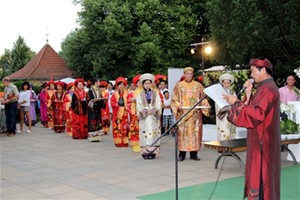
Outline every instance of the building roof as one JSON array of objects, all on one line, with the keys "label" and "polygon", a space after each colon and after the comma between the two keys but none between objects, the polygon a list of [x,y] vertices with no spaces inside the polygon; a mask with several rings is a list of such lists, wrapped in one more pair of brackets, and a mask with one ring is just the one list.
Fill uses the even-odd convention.
[{"label": "building roof", "polygon": [[66,64],[63,60],[55,51],[49,44],[45,44],[43,48],[27,63],[24,67],[10,75],[8,76],[12,79],[26,79],[45,80],[49,80],[52,78],[55,80],[61,79],[67,77],[72,77],[73,73],[68,69]]}]

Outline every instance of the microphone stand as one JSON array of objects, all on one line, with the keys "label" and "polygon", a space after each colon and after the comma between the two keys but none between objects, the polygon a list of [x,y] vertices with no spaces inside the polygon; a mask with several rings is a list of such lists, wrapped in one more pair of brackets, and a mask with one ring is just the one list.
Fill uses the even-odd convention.
[{"label": "microphone stand", "polygon": [[[151,147],[153,146],[163,137],[173,128],[175,128],[175,184],[176,200],[178,200],[178,161],[177,157],[178,147],[178,140],[177,131],[178,127],[177,124],[186,116],[200,104],[207,96],[205,93],[204,96],[194,105],[185,113],[170,127],[158,138],[149,146]],[[148,152],[148,154],[152,154],[158,147],[157,147],[152,150]]]}]

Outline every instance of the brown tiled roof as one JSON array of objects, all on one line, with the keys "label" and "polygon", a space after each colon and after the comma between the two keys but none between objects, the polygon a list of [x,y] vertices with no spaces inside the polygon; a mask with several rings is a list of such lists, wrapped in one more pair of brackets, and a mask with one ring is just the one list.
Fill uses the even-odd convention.
[{"label": "brown tiled roof", "polygon": [[66,64],[63,60],[55,51],[49,44],[46,44],[24,67],[10,75],[8,76],[12,79],[23,79],[46,80],[50,80],[52,75],[52,77],[55,80],[61,79],[67,77],[72,77],[73,73],[68,69]]}]

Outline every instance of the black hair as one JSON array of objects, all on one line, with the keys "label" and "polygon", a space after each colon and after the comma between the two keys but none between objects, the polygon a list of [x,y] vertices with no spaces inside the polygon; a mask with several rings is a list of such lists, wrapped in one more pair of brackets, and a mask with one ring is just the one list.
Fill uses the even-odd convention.
[{"label": "black hair", "polygon": [[118,86],[122,83],[125,85],[126,84],[122,81],[121,81],[117,83],[117,87]]},{"label": "black hair", "polygon": [[109,83],[112,87],[113,85],[113,83],[108,81],[108,85]]},{"label": "black hair", "polygon": [[142,85],[148,80],[152,83],[152,81],[150,79],[146,79],[142,81]]},{"label": "black hair", "polygon": [[21,86],[21,90],[24,90],[24,86],[27,85],[28,86],[27,90],[31,89],[30,88],[30,86],[29,82],[25,81],[26,82],[23,82]]},{"label": "black hair", "polygon": [[168,93],[170,92],[167,90],[166,89],[163,93],[163,94]]},{"label": "black hair", "polygon": [[293,77],[295,81],[297,80],[296,76],[292,74],[289,74],[286,78],[286,79],[291,76],[292,77]]},{"label": "black hair", "polygon": [[269,68],[263,67],[257,67],[257,66],[255,67],[259,70],[257,71],[261,71],[262,68],[265,68],[266,69],[266,73],[271,76],[273,76],[273,70]]}]

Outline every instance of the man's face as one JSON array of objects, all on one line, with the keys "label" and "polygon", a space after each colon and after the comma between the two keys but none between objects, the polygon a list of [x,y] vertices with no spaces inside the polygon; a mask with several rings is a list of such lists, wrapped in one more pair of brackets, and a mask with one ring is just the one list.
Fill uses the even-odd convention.
[{"label": "man's face", "polygon": [[9,82],[7,81],[3,81],[4,86],[8,86],[9,84]]},{"label": "man's face", "polygon": [[192,81],[193,77],[193,72],[191,71],[186,71],[184,74],[185,80],[188,82]]},{"label": "man's face", "polygon": [[292,76],[288,76],[287,79],[287,85],[290,86],[294,86],[294,85],[296,81],[294,77]]},{"label": "man's face", "polygon": [[261,70],[260,70],[255,66],[251,66],[251,76],[257,84],[258,82],[262,81],[263,77],[263,76],[266,72],[265,68],[261,68]]},{"label": "man's face", "polygon": [[164,90],[166,87],[166,82],[160,82],[159,88],[160,90]]}]

